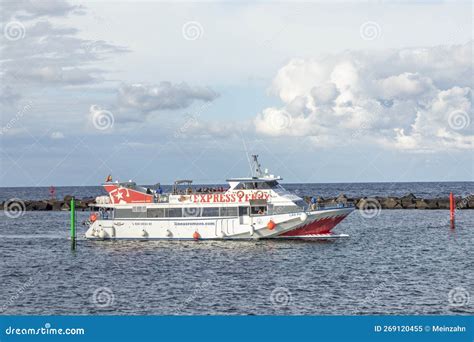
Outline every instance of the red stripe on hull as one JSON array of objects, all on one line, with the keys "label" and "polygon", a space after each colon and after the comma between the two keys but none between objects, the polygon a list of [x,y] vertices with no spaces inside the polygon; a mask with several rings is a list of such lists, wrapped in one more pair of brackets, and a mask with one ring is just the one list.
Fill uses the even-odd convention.
[{"label": "red stripe on hull", "polygon": [[308,235],[327,234],[339,223],[348,215],[343,215],[341,216],[323,218],[312,222],[311,223],[295,229],[284,233],[279,236],[297,236]]}]

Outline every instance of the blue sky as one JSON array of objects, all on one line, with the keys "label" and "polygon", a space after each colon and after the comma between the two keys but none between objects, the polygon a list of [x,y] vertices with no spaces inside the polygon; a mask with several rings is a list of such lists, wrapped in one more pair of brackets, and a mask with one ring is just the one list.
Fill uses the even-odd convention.
[{"label": "blue sky", "polygon": [[132,179],[140,183],[169,183],[178,178],[192,178],[201,183],[221,182],[228,177],[249,175],[246,152],[259,154],[263,165],[289,182],[449,181],[473,180],[474,162],[473,154],[474,140],[472,105],[472,2],[390,2],[194,2],[119,1],[1,1],[0,110],[0,186],[97,185],[110,173],[120,180]]}]

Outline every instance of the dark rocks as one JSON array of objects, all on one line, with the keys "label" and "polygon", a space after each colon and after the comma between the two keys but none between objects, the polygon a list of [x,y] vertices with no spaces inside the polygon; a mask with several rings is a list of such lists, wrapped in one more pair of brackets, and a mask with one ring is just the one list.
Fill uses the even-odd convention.
[{"label": "dark rocks", "polygon": [[346,195],[345,194],[341,194],[334,200],[338,203],[344,203],[344,204],[348,202],[348,199]]},{"label": "dark rocks", "polygon": [[474,209],[474,195],[471,195],[467,197],[466,198],[468,204],[468,208],[473,209]]},{"label": "dark rocks", "polygon": [[52,209],[52,205],[46,201],[28,201],[26,202],[25,203],[25,209],[28,211],[43,211],[50,210]]},{"label": "dark rocks", "polygon": [[413,194],[411,193],[407,193],[409,194],[402,196],[404,197],[399,198],[402,200],[415,200],[416,198],[417,197]]},{"label": "dark rocks", "polygon": [[[422,210],[449,209],[449,198],[437,198],[431,199],[417,198],[414,194],[410,193],[402,197],[393,197],[395,196],[382,197],[378,196],[374,197],[350,198],[343,194],[341,194],[335,198],[331,198],[323,199],[322,197],[318,197],[317,204],[321,207],[335,207],[341,204],[348,204],[352,203],[357,209],[364,209],[370,201],[370,206],[376,206],[382,209],[418,209]],[[474,209],[474,194],[467,197],[456,199],[456,209]],[[309,201],[310,197],[308,197],[308,203]]]},{"label": "dark rocks", "polygon": [[411,193],[408,194],[400,198],[402,208],[407,209],[415,209],[416,207],[416,200],[417,200],[416,196]]},{"label": "dark rocks", "polygon": [[416,205],[416,209],[428,209],[429,207],[428,202],[423,199],[417,199],[416,202],[415,207]]},{"label": "dark rocks", "polygon": [[380,201],[380,203],[383,209],[402,209],[401,203],[399,199],[395,197],[388,197]]},{"label": "dark rocks", "polygon": [[366,198],[359,198],[361,199],[357,199],[354,203],[355,207],[359,209],[362,209],[363,207],[366,203]]},{"label": "dark rocks", "polygon": [[467,198],[456,198],[455,201],[456,205],[455,206],[456,209],[465,209],[469,208],[468,203],[469,199]]},{"label": "dark rocks", "polygon": [[[13,204],[12,200],[0,202],[0,209],[9,210],[11,209],[5,206],[10,206],[14,205],[15,208],[20,208],[17,210],[26,211],[70,211],[70,201],[73,196],[65,196],[66,201],[53,199],[41,200],[16,200]],[[81,200],[76,199],[76,210],[82,211],[86,211],[90,209],[89,204],[95,204],[95,198],[86,198]]]},{"label": "dark rocks", "polygon": [[450,202],[449,198],[438,198],[437,201],[437,208],[440,209],[449,209],[450,207]]},{"label": "dark rocks", "polygon": [[435,199],[424,199],[423,201],[427,204],[427,208],[425,209],[439,209],[437,204],[437,200]]},{"label": "dark rocks", "polygon": [[62,210],[61,209],[63,205],[63,202],[61,201],[57,201],[53,200],[55,201],[50,201],[51,207],[52,207],[51,210],[56,211]]},{"label": "dark rocks", "polygon": [[402,204],[401,205],[403,209],[416,209],[416,202],[414,201],[412,202],[402,201]]},{"label": "dark rocks", "polygon": [[[448,197],[444,198],[436,198],[430,199],[418,198],[411,193],[401,197],[396,197],[392,196],[384,197],[363,197],[351,198],[344,194],[341,194],[334,198],[324,198],[320,196],[316,196],[316,206],[321,207],[335,207],[352,204],[358,208],[363,208],[369,201],[371,206],[379,207],[382,209],[419,209],[423,210],[446,209],[450,209],[450,202]],[[46,200],[25,200],[20,203],[23,210],[32,211],[70,211],[70,202],[73,196],[65,196],[63,200],[56,200],[52,199]],[[90,197],[76,200],[76,210],[82,211],[95,210],[95,198]],[[474,195],[470,195],[464,198],[460,197],[456,198],[456,209],[474,209]],[[310,204],[313,197],[305,196],[304,200]],[[8,201],[0,202],[0,208],[4,208],[8,203]]]}]

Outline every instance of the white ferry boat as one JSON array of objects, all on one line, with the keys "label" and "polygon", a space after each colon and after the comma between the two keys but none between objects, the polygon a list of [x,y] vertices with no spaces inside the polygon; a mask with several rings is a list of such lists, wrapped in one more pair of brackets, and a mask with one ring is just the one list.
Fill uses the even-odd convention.
[{"label": "white ferry boat", "polygon": [[256,155],[253,155],[254,176],[245,178],[233,178],[227,180],[229,187],[197,189],[191,187],[192,180],[176,181],[171,193],[163,193],[160,186],[154,189],[137,186],[134,182],[112,182],[111,178],[103,185],[109,196],[98,196],[95,206],[100,210],[91,214],[85,238],[94,239],[215,239],[328,238],[340,236],[330,233],[333,228],[354,210],[353,206],[340,203],[334,207],[320,207],[316,203],[308,204],[301,198],[285,190],[279,183],[283,178],[269,174],[268,170],[262,171]]}]

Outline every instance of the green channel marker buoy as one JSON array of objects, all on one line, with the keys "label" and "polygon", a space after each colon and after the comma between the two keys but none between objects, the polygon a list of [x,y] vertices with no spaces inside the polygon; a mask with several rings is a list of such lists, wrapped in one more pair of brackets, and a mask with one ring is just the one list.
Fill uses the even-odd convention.
[{"label": "green channel marker buoy", "polygon": [[76,245],[76,219],[75,204],[75,200],[73,196],[70,202],[70,233],[71,239],[72,249],[75,249]]}]

